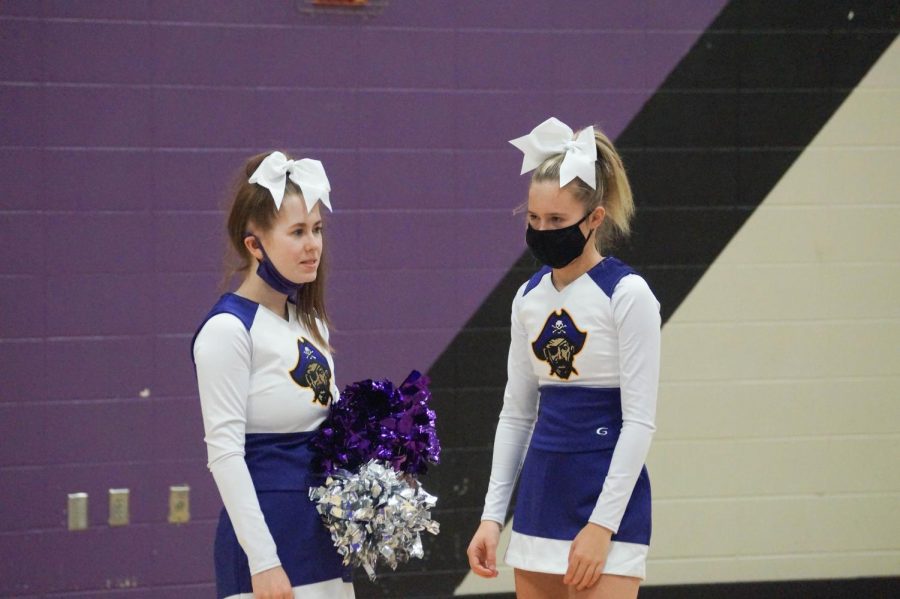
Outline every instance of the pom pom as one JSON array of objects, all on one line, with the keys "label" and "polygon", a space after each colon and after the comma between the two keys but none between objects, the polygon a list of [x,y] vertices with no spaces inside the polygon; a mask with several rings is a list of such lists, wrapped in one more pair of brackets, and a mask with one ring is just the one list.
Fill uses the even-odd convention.
[{"label": "pom pom", "polygon": [[372,581],[376,578],[375,568],[380,561],[395,570],[397,565],[410,559],[424,557],[420,532],[425,531],[436,535],[439,531],[439,523],[431,519],[430,510],[436,505],[436,497],[429,494],[412,479],[412,484],[386,463],[372,460],[361,466],[356,474],[338,469],[327,478],[324,486],[310,489],[310,496],[330,533],[335,546],[343,559],[343,564],[363,567]]},{"label": "pom pom", "polygon": [[435,413],[429,406],[431,395],[427,385],[428,379],[417,371],[413,371],[397,390],[399,412],[382,421],[383,426],[396,432],[396,440],[392,451],[391,464],[396,470],[410,474],[417,475],[427,473],[428,463],[439,464],[440,446],[435,427]]},{"label": "pom pom", "polygon": [[319,454],[317,462],[320,470],[330,474],[340,469],[354,471],[372,459],[384,461],[400,472],[416,475],[425,473],[429,464],[439,463],[440,447],[435,428],[435,412],[428,406],[431,398],[427,377],[414,370],[397,389],[389,380],[365,380],[348,385],[337,400],[332,403],[329,415],[313,442]]}]

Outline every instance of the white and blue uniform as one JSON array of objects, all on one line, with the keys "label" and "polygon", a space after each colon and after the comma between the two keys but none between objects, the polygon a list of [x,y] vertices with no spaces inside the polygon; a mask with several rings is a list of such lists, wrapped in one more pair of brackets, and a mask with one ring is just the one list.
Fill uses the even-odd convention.
[{"label": "white and blue uniform", "polygon": [[[327,414],[329,403],[338,396],[332,358],[326,347],[318,347],[309,332],[289,309],[289,321],[248,299],[230,293],[222,296],[202,323],[193,341],[192,349],[198,382],[208,455],[208,464],[224,503],[215,540],[215,562],[218,599],[252,598],[251,575],[282,565],[294,589],[294,597],[308,599],[354,597],[349,568],[345,568],[308,494],[308,488],[322,483],[323,478],[312,473],[310,441]],[[320,331],[328,332],[319,322]]]},{"label": "white and blue uniform", "polygon": [[551,282],[551,268],[545,267],[519,288],[512,305],[508,380],[496,434],[491,477],[482,519],[502,523],[518,476],[519,484],[510,543],[505,558],[508,565],[524,570],[564,575],[572,540],[589,521],[614,531],[603,573],[644,578],[651,526],[650,485],[644,464],[655,427],[660,351],[660,306],[643,278],[616,258],[608,257],[560,291]]}]

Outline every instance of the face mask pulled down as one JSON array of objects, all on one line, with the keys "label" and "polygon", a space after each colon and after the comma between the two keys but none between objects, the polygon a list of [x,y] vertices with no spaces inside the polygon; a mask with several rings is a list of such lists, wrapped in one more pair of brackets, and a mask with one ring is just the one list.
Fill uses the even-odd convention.
[{"label": "face mask pulled down", "polygon": [[277,269],[267,254],[260,240],[254,235],[248,234],[256,239],[258,245],[263,254],[263,260],[259,262],[256,272],[259,277],[268,285],[277,292],[293,297],[296,293],[303,285],[303,283],[295,283],[282,275]]},{"label": "face mask pulled down", "polygon": [[573,225],[558,229],[542,230],[536,230],[529,224],[526,233],[526,243],[533,255],[542,263],[555,269],[563,268],[580,256],[590,236],[585,237],[578,226],[589,216],[590,212]]}]

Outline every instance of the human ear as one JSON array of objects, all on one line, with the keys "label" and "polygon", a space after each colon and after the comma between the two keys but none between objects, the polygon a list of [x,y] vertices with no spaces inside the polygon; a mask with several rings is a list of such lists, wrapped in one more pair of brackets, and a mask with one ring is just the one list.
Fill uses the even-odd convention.
[{"label": "human ear", "polygon": [[263,256],[260,244],[256,236],[252,233],[248,233],[243,240],[244,245],[250,255],[254,257],[258,261],[262,262]]},{"label": "human ear", "polygon": [[604,206],[599,206],[593,210],[588,221],[589,223],[589,227],[592,229],[598,228],[602,223],[604,221],[606,212]]}]

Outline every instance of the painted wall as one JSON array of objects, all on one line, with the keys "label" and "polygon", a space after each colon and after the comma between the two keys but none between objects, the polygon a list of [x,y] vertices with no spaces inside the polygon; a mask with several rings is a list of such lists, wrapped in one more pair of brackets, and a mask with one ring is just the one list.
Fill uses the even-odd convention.
[{"label": "painted wall", "polygon": [[[895,464],[900,446],[900,354],[896,299],[900,286],[900,247],[894,231],[900,218],[896,162],[900,154],[900,45],[896,39],[897,4],[864,15],[847,7],[802,5],[785,12],[755,12],[753,3],[729,3],[619,139],[643,207],[630,257],[648,276],[663,300],[663,365],[657,434],[648,464],[654,489],[654,538],[648,570],[648,597],[830,596],[890,596],[897,589],[900,480]],[[750,581],[875,577],[884,586],[872,588],[752,585]],[[512,591],[512,574],[507,568],[491,583],[468,575],[456,594]],[[674,585],[742,581],[747,593],[734,586],[675,589]],[[681,111],[683,121],[659,124]]]},{"label": "painted wall", "polygon": [[651,463],[657,475],[658,514],[664,534],[655,549],[654,578],[662,582],[828,578],[897,575],[900,562],[900,518],[897,514],[900,484],[896,460],[900,452],[900,304],[900,238],[893,233],[900,224],[900,173],[893,167],[900,158],[900,44],[896,40],[803,152],[709,269],[666,325],[660,437]]},{"label": "painted wall", "polygon": [[[375,2],[366,14],[311,12],[306,2],[18,1],[0,3],[0,232],[6,248],[0,273],[0,498],[0,596],[191,597],[211,594],[211,539],[220,502],[208,472],[188,346],[193,327],[219,293],[227,187],[245,156],[273,147],[324,160],[334,189],[328,237],[332,261],[329,302],[335,319],[338,383],[429,369],[446,454],[425,485],[440,496],[441,535],[429,543],[427,560],[358,587],[360,596],[447,596],[465,583],[464,549],[480,513],[505,361],[509,300],[534,263],[522,254],[521,220],[511,211],[525,196],[517,153],[506,143],[552,114],[575,126],[598,123],[623,147],[642,209],[632,244],[621,253],[644,271],[664,305],[666,366],[658,442],[651,459],[659,502],[650,584],[781,578],[752,567],[759,544],[738,555],[726,542],[699,554],[679,543],[684,512],[712,501],[722,513],[739,504],[756,517],[758,504],[807,510],[809,496],[826,493],[822,515],[837,518],[854,506],[876,507],[897,499],[898,481],[855,466],[896,447],[897,357],[889,344],[897,316],[884,297],[897,289],[871,264],[849,276],[837,248],[878,239],[868,228],[893,223],[897,206],[869,199],[897,186],[861,157],[871,138],[831,138],[865,169],[870,187],[851,185],[866,210],[848,238],[794,236],[826,208],[837,227],[858,203],[771,192],[820,131],[899,31],[897,2],[875,2],[850,14],[840,2],[767,12],[748,2],[701,1],[505,2]],[[815,368],[791,419],[758,412],[747,422],[711,408],[717,383],[735,409],[778,354],[756,354],[775,330],[780,342],[815,339],[825,366],[860,318],[876,341],[853,355],[862,370]],[[882,293],[842,295],[810,320],[771,297],[757,312],[723,310],[721,294],[746,289],[745,271],[767,282],[775,269],[785,297],[820,297],[819,289],[880,282]],[[841,130],[871,132],[887,165],[896,157],[896,78],[866,84],[881,110],[857,109]],[[793,433],[791,427],[825,388],[833,407],[855,381],[866,390],[866,415],[846,430],[824,417]],[[848,527],[830,551],[898,553],[889,516],[879,538]],[[746,257],[772,239],[818,249],[788,271]],[[184,483],[192,488],[192,522],[177,527],[166,522],[168,486]],[[132,525],[109,528],[105,493],[112,486],[132,489]],[[76,490],[90,493],[90,529],[66,531],[65,495]],[[815,458],[843,456],[811,480],[792,482],[786,457]],[[897,575],[896,567],[824,571],[825,561],[810,561],[809,576]],[[704,477],[683,469],[712,446],[721,457]],[[774,489],[757,494],[753,482],[767,481],[759,463],[783,464]],[[770,401],[795,396],[796,381],[774,377]],[[684,372],[685,345],[717,359],[689,361],[701,374]],[[815,537],[780,552],[821,552]],[[761,436],[749,424],[774,421],[784,428]],[[882,113],[881,126],[859,128],[854,119]],[[842,467],[856,472],[844,486],[828,487]],[[730,462],[753,476],[725,477]],[[764,448],[765,462],[749,460],[755,447]],[[790,228],[781,216],[787,211],[801,219]],[[821,169],[809,161],[807,180]]]}]

